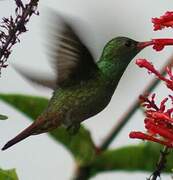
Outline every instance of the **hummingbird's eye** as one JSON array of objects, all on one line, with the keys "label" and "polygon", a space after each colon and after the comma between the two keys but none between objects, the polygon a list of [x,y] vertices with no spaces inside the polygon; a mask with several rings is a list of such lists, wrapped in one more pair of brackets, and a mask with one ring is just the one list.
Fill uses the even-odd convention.
[{"label": "hummingbird's eye", "polygon": [[132,45],[132,41],[128,40],[125,42],[125,46],[128,47],[130,47]]}]

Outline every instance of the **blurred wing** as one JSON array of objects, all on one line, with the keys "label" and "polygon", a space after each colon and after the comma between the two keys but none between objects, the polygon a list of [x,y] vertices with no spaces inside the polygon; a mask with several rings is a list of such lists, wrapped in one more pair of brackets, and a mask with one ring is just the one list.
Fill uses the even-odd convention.
[{"label": "blurred wing", "polygon": [[41,74],[38,74],[33,72],[29,72],[28,70],[21,68],[18,67],[13,65],[14,69],[25,78],[30,81],[36,84],[52,89],[55,89],[56,87],[56,80],[46,78],[48,77],[44,75],[43,77]]},{"label": "blurred wing", "polygon": [[61,86],[62,85],[66,82],[72,81],[75,82],[86,80],[90,78],[93,71],[97,70],[97,66],[95,62],[93,57],[88,49],[80,39],[75,31],[62,17],[55,15],[61,22],[59,26],[62,27],[60,31],[55,21],[54,26],[56,25],[52,34],[52,40],[54,43],[51,42],[51,53],[50,53],[54,60],[56,69],[57,77],[57,85]]}]

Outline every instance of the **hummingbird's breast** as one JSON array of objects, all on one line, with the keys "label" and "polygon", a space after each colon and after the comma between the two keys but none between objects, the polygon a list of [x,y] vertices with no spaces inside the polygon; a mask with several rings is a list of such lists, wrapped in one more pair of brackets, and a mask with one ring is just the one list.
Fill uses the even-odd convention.
[{"label": "hummingbird's breast", "polygon": [[95,115],[101,111],[107,106],[111,99],[113,92],[109,90],[109,88],[106,81],[102,78],[100,77],[96,77],[98,78],[93,78],[93,79],[86,82],[81,82],[80,84],[66,88],[60,88],[55,91],[53,96],[50,102],[47,110],[54,112],[52,113],[58,112],[60,119],[61,120],[63,124],[69,124],[72,122],[81,122]]}]

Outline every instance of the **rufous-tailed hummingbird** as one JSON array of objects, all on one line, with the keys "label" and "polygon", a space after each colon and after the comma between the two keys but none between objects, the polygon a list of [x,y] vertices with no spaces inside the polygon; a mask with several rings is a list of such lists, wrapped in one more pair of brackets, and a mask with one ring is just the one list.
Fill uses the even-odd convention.
[{"label": "rufous-tailed hummingbird", "polygon": [[34,77],[31,74],[27,75],[23,72],[24,75],[31,80],[54,89],[53,95],[49,102],[47,107],[41,115],[28,127],[5,145],[2,149],[3,150],[8,148],[31,135],[34,135],[47,132],[59,127],[59,126],[64,125],[69,130],[74,132],[78,130],[81,122],[95,115],[104,109],[108,105],[122,75],[130,62],[145,46],[145,42],[138,42],[126,37],[116,37],[109,41],[105,46],[98,62],[95,62],[92,55],[71,25],[68,23],[61,16],[61,31],[57,31],[54,33],[53,38],[56,42],[52,49],[52,55],[55,61],[57,77],[55,81],[51,81]]}]

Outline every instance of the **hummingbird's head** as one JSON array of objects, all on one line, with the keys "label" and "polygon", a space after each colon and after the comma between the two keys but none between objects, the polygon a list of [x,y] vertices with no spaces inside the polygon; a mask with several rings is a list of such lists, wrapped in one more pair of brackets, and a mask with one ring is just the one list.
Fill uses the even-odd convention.
[{"label": "hummingbird's head", "polygon": [[145,47],[141,45],[142,44],[138,42],[129,38],[125,37],[117,37],[108,42],[104,48],[102,56],[103,59],[117,62],[117,61],[122,62],[122,61],[126,64],[130,63],[130,61]]}]

